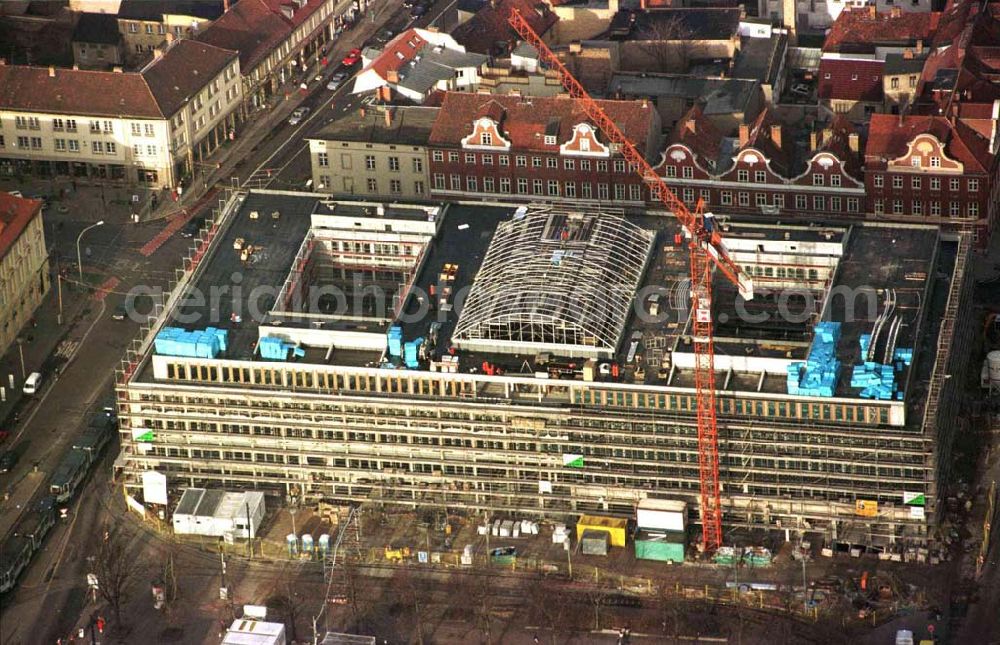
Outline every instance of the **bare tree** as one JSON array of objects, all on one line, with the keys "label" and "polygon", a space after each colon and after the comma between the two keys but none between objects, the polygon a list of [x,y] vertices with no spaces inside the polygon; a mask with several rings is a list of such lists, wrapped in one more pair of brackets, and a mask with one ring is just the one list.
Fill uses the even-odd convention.
[{"label": "bare tree", "polygon": [[275,580],[272,588],[276,591],[267,601],[267,605],[275,609],[282,618],[288,628],[289,640],[293,642],[298,640],[296,625],[301,612],[299,611],[301,600],[298,594],[293,591],[292,580],[285,574]]},{"label": "bare tree", "polygon": [[341,582],[341,586],[346,603],[350,607],[353,623],[357,625],[359,617],[359,606],[362,590],[362,584],[361,573],[354,559],[350,557],[345,557],[337,564],[340,570]]},{"label": "bare tree", "polygon": [[465,582],[464,588],[465,600],[470,606],[477,628],[482,632],[487,645],[491,645],[493,641],[493,610],[495,591],[492,585],[493,580],[487,571],[479,570],[474,570],[469,572],[464,576]]},{"label": "bare tree", "polygon": [[412,611],[415,623],[416,641],[418,645],[424,645],[424,634],[425,630],[424,619],[425,614],[428,610],[429,602],[426,586],[419,583],[408,568],[400,568],[395,575],[396,582],[394,586],[398,591],[398,597],[401,603]]},{"label": "bare tree", "polygon": [[549,639],[550,645],[555,645],[557,633],[562,629],[566,614],[572,601],[568,596],[559,581],[555,580],[546,576],[538,576],[528,584],[528,600],[531,604],[534,614],[540,618],[543,625],[549,632]]},{"label": "bare tree", "polygon": [[117,628],[122,626],[122,608],[129,598],[140,570],[137,562],[129,552],[128,546],[135,540],[135,532],[126,524],[106,525],[103,531],[103,539],[99,544],[94,559],[94,566],[98,581],[98,592],[111,608]]},{"label": "bare tree", "polygon": [[642,67],[645,71],[669,73],[686,73],[693,54],[693,33],[678,16],[667,19],[659,19],[646,15],[640,29],[640,34],[635,44],[644,59]]},{"label": "bare tree", "polygon": [[674,644],[678,643],[680,638],[680,626],[684,611],[683,602],[677,595],[676,584],[664,579],[659,582],[657,589],[657,594],[662,613],[662,626],[664,635],[671,634]]}]

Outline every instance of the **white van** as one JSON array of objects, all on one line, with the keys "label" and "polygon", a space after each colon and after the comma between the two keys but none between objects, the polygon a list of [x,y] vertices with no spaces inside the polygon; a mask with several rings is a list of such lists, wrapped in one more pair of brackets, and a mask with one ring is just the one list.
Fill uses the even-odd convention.
[{"label": "white van", "polygon": [[38,392],[41,386],[42,380],[42,374],[38,372],[32,372],[27,378],[23,387],[23,394],[32,395]]}]

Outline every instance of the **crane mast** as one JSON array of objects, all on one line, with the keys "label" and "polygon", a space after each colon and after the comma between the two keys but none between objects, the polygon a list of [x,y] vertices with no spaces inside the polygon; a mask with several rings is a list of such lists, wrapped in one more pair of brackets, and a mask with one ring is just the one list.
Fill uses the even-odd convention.
[{"label": "crane mast", "polygon": [[517,9],[511,9],[508,22],[521,38],[537,50],[540,58],[548,67],[558,72],[563,86],[572,97],[578,100],[586,115],[624,157],[630,168],[640,176],[654,199],[659,201],[677,219],[687,235],[690,254],[690,287],[692,326],[692,342],[694,347],[701,515],[703,529],[702,544],[706,552],[712,552],[722,545],[722,512],[720,494],[718,444],[712,315],[712,270],[717,267],[738,289],[741,295],[748,300],[753,297],[753,285],[748,276],[731,258],[711,217],[704,214],[700,198],[694,212],[690,211],[659,176],[634,145],[547,46]]}]

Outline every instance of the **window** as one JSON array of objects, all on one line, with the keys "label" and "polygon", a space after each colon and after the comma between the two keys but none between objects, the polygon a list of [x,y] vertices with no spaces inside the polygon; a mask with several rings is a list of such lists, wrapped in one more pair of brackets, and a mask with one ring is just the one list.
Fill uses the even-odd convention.
[{"label": "window", "polygon": [[444,158],[444,152],[436,149],[432,154],[432,160],[436,162],[443,162]]},{"label": "window", "polygon": [[110,141],[105,143],[106,150],[106,154],[113,155],[117,154],[116,146],[116,142],[110,142]]},{"label": "window", "polygon": [[568,198],[576,198],[576,186],[575,182],[567,181],[564,185],[564,196]]},{"label": "window", "polygon": [[824,181],[824,175],[819,173],[814,173],[812,176],[812,185],[817,186],[823,186],[825,182]]},{"label": "window", "polygon": [[104,134],[112,134],[114,131],[113,122],[109,120],[105,120],[103,123],[103,130]]},{"label": "window", "polygon": [[66,140],[64,139],[58,138],[54,140],[54,149],[57,151],[66,151]]},{"label": "window", "polygon": [[423,181],[414,181],[414,193],[417,195],[423,195],[425,192],[425,186]]},{"label": "window", "polygon": [[80,148],[79,141],[74,139],[70,139],[67,141],[69,152],[79,152]]},{"label": "window", "polygon": [[911,177],[911,188],[914,190],[920,190],[922,183],[922,177]]},{"label": "window", "polygon": [[592,168],[590,159],[581,159],[580,162],[580,171],[591,171]]},{"label": "window", "polygon": [[394,172],[399,172],[400,169],[399,158],[395,156],[389,156],[388,159],[388,165],[389,171]]},{"label": "window", "polygon": [[155,145],[146,145],[147,153],[150,156],[156,156],[157,152],[157,146]]},{"label": "window", "polygon": [[509,177],[501,177],[499,180],[500,193],[511,193],[511,181]]},{"label": "window", "polygon": [[847,200],[847,212],[858,212],[859,208],[859,198],[853,197],[849,197]]},{"label": "window", "polygon": [[376,164],[375,156],[371,155],[365,155],[365,166],[366,170],[375,170]]},{"label": "window", "polygon": [[825,196],[818,196],[814,195],[812,200],[813,204],[813,210],[818,211],[825,211]]},{"label": "window", "polygon": [[608,162],[605,160],[598,160],[596,166],[597,172],[608,172]]},{"label": "window", "polygon": [[933,201],[929,203],[929,207],[930,215],[934,217],[941,217],[941,203],[937,201]]},{"label": "window", "polygon": [[574,170],[575,168],[574,160],[572,159],[564,159],[564,169],[567,170]]},{"label": "window", "polygon": [[398,179],[390,179],[390,193],[397,194],[401,193],[401,181]]},{"label": "window", "polygon": [[445,177],[443,173],[435,173],[433,177],[433,183],[434,189],[439,190],[445,190]]},{"label": "window", "polygon": [[377,193],[377,179],[369,177],[366,181],[367,185],[367,191],[370,193]]},{"label": "window", "polygon": [[592,199],[592,187],[591,183],[587,182],[583,182],[581,185],[581,197],[584,199]]},{"label": "window", "polygon": [[898,175],[892,176],[892,189],[897,190],[902,189],[903,185],[903,177]]},{"label": "window", "polygon": [[893,214],[898,215],[903,214],[903,201],[898,199],[893,200],[892,209]]},{"label": "window", "polygon": [[154,126],[151,124],[144,124],[143,129],[144,127],[144,135],[148,137],[154,137]]},{"label": "window", "polygon": [[767,204],[767,193],[757,192],[755,195],[755,206],[763,206]]},{"label": "window", "polygon": [[495,179],[492,177],[483,177],[483,192],[488,193],[495,193]]},{"label": "window", "polygon": [[166,33],[166,26],[161,23],[157,25],[157,33],[161,35],[167,34]]},{"label": "window", "polygon": [[971,218],[978,218],[979,214],[979,206],[978,202],[972,202],[968,204],[968,216]]},{"label": "window", "polygon": [[515,158],[515,167],[527,167],[527,159],[525,155],[517,155]]},{"label": "window", "polygon": [[492,166],[493,164],[494,158],[492,154],[482,154],[482,164],[485,166]]},{"label": "window", "polygon": [[539,168],[542,166],[542,162],[541,157],[535,156],[533,156],[531,160],[531,166],[534,168]]},{"label": "window", "polygon": [[744,169],[739,169],[737,175],[737,180],[741,183],[745,183],[749,181],[749,171]]},{"label": "window", "polygon": [[702,201],[706,207],[709,205],[711,192],[709,189],[701,189],[699,192],[699,196]]},{"label": "window", "polygon": [[130,22],[129,24],[128,22],[128,29],[129,33],[137,33],[138,31],[138,24],[134,22]]},{"label": "window", "polygon": [[720,203],[725,206],[732,205],[733,199],[732,191],[726,190],[722,190],[720,197]]},{"label": "window", "polygon": [[145,30],[146,34],[151,35],[153,34],[153,25],[148,23],[145,26]]},{"label": "window", "polygon": [[918,168],[922,167],[921,166],[921,162],[920,157],[916,156],[912,157],[911,158],[911,167]]},{"label": "window", "polygon": [[949,217],[958,217],[960,214],[960,203],[955,201],[949,202]]},{"label": "window", "polygon": [[[914,89],[917,85],[917,76],[915,75],[910,75],[908,79],[909,87]],[[916,4],[916,0],[914,0],[914,4]]]},{"label": "window", "polygon": [[609,199],[609,185],[606,183],[598,183],[597,186],[598,200],[605,201]]},{"label": "window", "polygon": [[773,203],[775,207],[783,208],[785,204],[784,205],[785,198],[784,194],[774,194],[773,199]]},{"label": "window", "polygon": [[967,179],[968,192],[978,192],[979,188],[979,179]]},{"label": "window", "polygon": [[476,161],[476,155],[473,153],[465,153],[465,164],[471,165],[475,165]]},{"label": "window", "polygon": [[492,133],[488,132],[482,132],[481,134],[480,141],[481,145],[489,146],[493,144]]},{"label": "window", "polygon": [[941,180],[937,177],[931,177],[929,180],[929,186],[932,191],[936,191],[940,190],[940,184]]},{"label": "window", "polygon": [[42,140],[40,137],[36,137],[32,136],[30,140],[30,147],[35,150],[40,150],[42,147]]},{"label": "window", "polygon": [[510,163],[510,159],[509,155],[498,155],[498,162],[500,167],[509,167]]},{"label": "window", "polygon": [[766,183],[766,172],[762,170],[757,170],[759,171],[755,171],[755,183]]},{"label": "window", "polygon": [[412,159],[412,167],[414,173],[419,173],[423,171],[423,167],[422,158],[416,157]]},{"label": "window", "polygon": [[841,174],[834,174],[830,176],[830,185],[833,187],[841,187]]},{"label": "window", "polygon": [[676,170],[677,170],[676,166],[672,165],[668,165],[666,168],[666,172],[665,176],[668,178],[675,178],[677,175]]},{"label": "window", "polygon": [[450,163],[455,163],[459,161],[459,154],[456,152],[449,152],[448,157],[450,158],[448,159]]},{"label": "window", "polygon": [[940,157],[935,156],[931,156],[933,157],[930,157],[930,166],[934,168],[936,168],[940,167]]},{"label": "window", "polygon": [[99,134],[101,131],[101,125],[99,121],[91,121],[89,128],[91,134]]},{"label": "window", "polygon": [[740,191],[737,196],[738,196],[738,206],[746,207],[750,205],[749,193],[745,191]]},{"label": "window", "polygon": [[136,123],[132,123],[130,128],[132,136],[141,136],[142,130],[141,124]]},{"label": "window", "polygon": [[556,145],[556,137],[553,135],[545,135],[544,140],[545,145]]},{"label": "window", "polygon": [[0,148],[6,147],[5,146],[5,137],[2,135],[0,135]]},{"label": "window", "polygon": [[876,188],[882,188],[884,184],[884,180],[883,175],[875,174],[873,177],[873,186]]},{"label": "window", "polygon": [[317,162],[319,167],[329,167],[329,158],[328,153],[324,152],[320,152],[317,156]]},{"label": "window", "polygon": [[539,179],[534,179],[532,182],[532,188],[533,194],[539,195],[543,193],[544,189],[544,184],[543,180]]},{"label": "window", "polygon": [[36,117],[28,117],[28,128],[32,130],[40,130],[40,120]]},{"label": "window", "polygon": [[918,216],[922,215],[922,202],[919,200],[911,200],[911,215]]},{"label": "window", "polygon": [[458,174],[452,174],[450,177],[450,186],[451,190],[456,191],[461,191],[461,176]]},{"label": "window", "polygon": [[517,178],[517,194],[526,194],[528,191],[528,180],[525,178]]},{"label": "window", "polygon": [[15,116],[15,127],[18,129],[27,129],[27,118],[23,116]]},{"label": "window", "polygon": [[615,159],[614,162],[614,172],[619,173],[625,172],[625,161],[622,159]]},{"label": "window", "polygon": [[92,152],[95,154],[103,154],[103,142],[99,141],[92,141]]},{"label": "window", "polygon": [[640,201],[642,198],[641,190],[641,186],[636,184],[629,184],[629,199],[633,201]]},{"label": "window", "polygon": [[554,169],[558,167],[558,160],[554,157],[546,157],[546,167],[550,169]]},{"label": "window", "polygon": [[64,120],[61,118],[54,118],[52,122],[52,129],[55,131],[64,131]]},{"label": "window", "polygon": [[682,169],[682,174],[683,178],[688,179],[693,178],[693,168],[689,166],[684,166]]},{"label": "window", "polygon": [[807,208],[807,198],[805,195],[797,194],[795,197],[795,208],[799,210],[803,210]]},{"label": "window", "polygon": [[874,202],[873,206],[873,210],[876,215],[880,215],[884,214],[884,204],[883,200],[879,199]]},{"label": "window", "polygon": [[951,178],[949,182],[949,188],[951,192],[956,192],[960,190],[960,180],[957,178]]},{"label": "window", "polygon": [[892,77],[890,81],[890,88],[893,89],[898,89],[899,87],[899,78],[897,77]]},{"label": "window", "polygon": [[550,196],[559,196],[559,182],[556,180],[548,180],[548,187],[547,194]]},{"label": "window", "polygon": [[614,194],[614,199],[617,201],[621,201],[625,200],[626,196],[626,190],[625,185],[621,184],[613,184]]},{"label": "window", "polygon": [[830,211],[837,213],[841,212],[842,204],[841,196],[836,196],[834,197],[830,197]]},{"label": "window", "polygon": [[77,124],[76,119],[66,119],[66,132],[77,132]]},{"label": "window", "polygon": [[141,156],[143,153],[143,149],[141,145],[134,145],[133,148],[133,155],[136,156]]}]

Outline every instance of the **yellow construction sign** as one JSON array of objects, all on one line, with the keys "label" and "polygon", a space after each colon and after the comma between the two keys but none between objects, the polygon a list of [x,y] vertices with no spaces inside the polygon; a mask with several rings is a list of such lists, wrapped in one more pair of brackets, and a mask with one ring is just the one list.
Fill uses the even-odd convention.
[{"label": "yellow construction sign", "polygon": [[877,501],[871,500],[856,500],[856,514],[860,516],[871,517],[877,516],[878,510],[878,505]]}]

